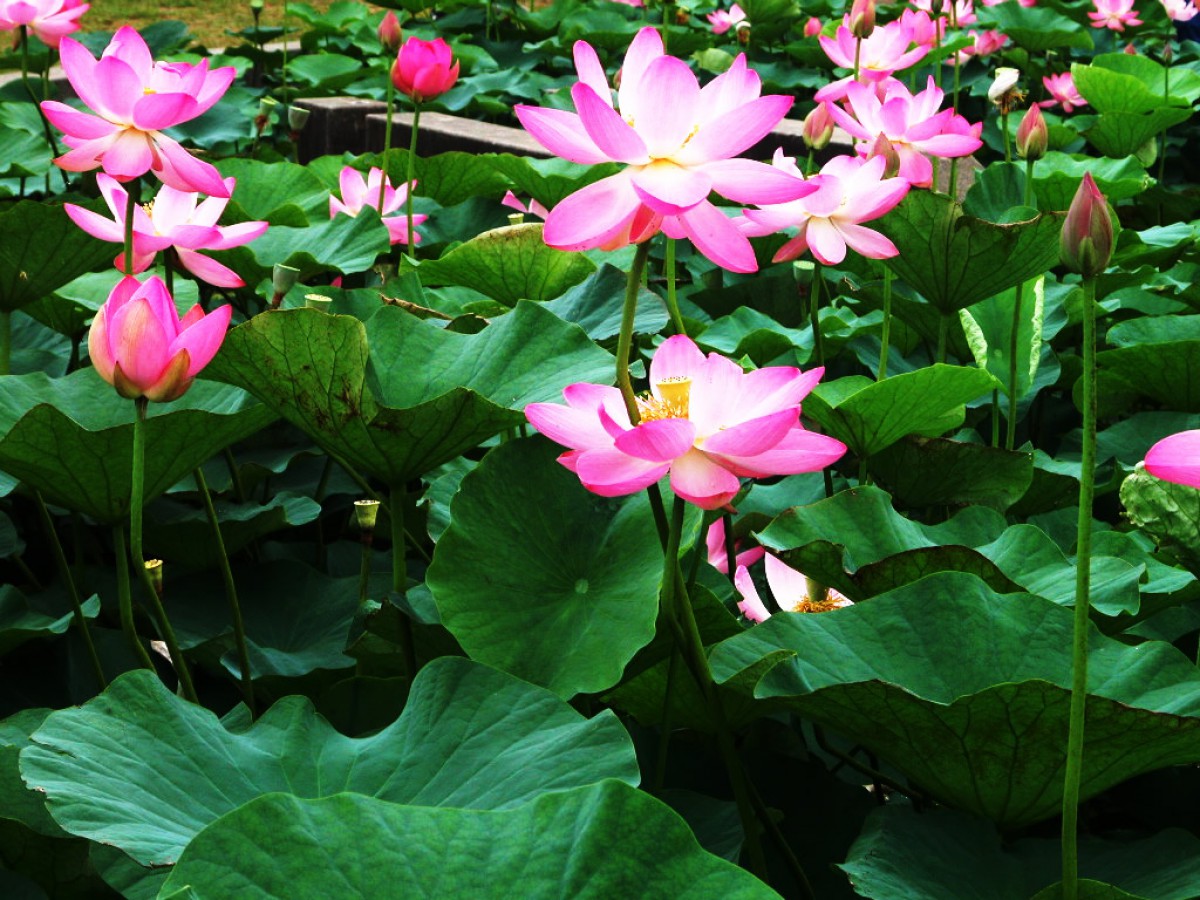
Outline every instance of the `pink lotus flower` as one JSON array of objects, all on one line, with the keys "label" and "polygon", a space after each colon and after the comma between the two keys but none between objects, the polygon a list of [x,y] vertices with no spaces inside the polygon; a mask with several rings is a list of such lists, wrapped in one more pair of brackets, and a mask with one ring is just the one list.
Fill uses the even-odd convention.
[{"label": "pink lotus flower", "polygon": [[547,218],[548,211],[540,202],[535,199],[531,198],[528,204],[522,203],[512,191],[507,191],[501,202],[504,206],[517,210],[522,213],[533,215],[543,219]]},{"label": "pink lotus flower", "polygon": [[849,85],[847,96],[850,112],[835,106],[830,109],[838,124],[847,132],[861,141],[856,148],[859,155],[866,156],[877,137],[882,134],[893,144],[902,161],[899,175],[915,187],[929,187],[932,183],[932,165],[925,154],[948,158],[968,156],[980,147],[981,123],[973,125],[950,109],[939,111],[944,95],[935,85],[931,76],[924,91],[913,96],[904,84],[894,80],[888,83],[882,101],[874,88],[854,82]]},{"label": "pink lotus flower", "polygon": [[[943,27],[947,23],[960,27],[972,24],[978,20],[974,11],[973,0],[954,0],[945,4],[939,17],[943,21]],[[933,17],[931,0],[911,0],[912,6],[916,9],[925,12]]]},{"label": "pink lotus flower", "polygon": [[402,43],[402,30],[399,20],[394,11],[389,9],[382,18],[377,30],[377,35],[381,45],[387,52],[398,52]]},{"label": "pink lotus flower", "polygon": [[805,430],[799,423],[799,404],[821,377],[823,368],[804,372],[792,367],[769,367],[747,373],[733,362],[714,353],[705,357],[692,340],[677,334],[658,347],[650,366],[651,393],[638,399],[641,422],[632,425],[618,388],[591,384],[574,384],[563,390],[568,406],[539,402],[526,407],[526,417],[545,436],[570,448],[558,461],[578,476],[586,489],[603,496],[621,496],[640,491],[670,473],[672,490],[680,497],[707,510],[727,506],[740,489],[739,479],[817,471],[842,457],[846,446],[831,437]]},{"label": "pink lotus flower", "polygon": [[64,141],[72,149],[54,161],[66,171],[89,171],[98,167],[124,182],[151,171],[164,183],[178,190],[202,192],[214,197],[229,197],[222,179],[216,168],[191,156],[179,143],[163,134],[162,130],[193,119],[214,106],[234,79],[235,68],[225,67],[209,71],[207,59],[196,64],[154,62],[143,39],[132,27],[118,29],[98,62],[83,45],[68,37],[60,42],[61,65],[73,89],[94,114],[81,112],[54,100],[40,104],[48,119],[66,134]]},{"label": "pink lotus flower", "polygon": [[[1006,0],[981,0],[985,6],[992,7],[1008,1]],[[1020,6],[1028,8],[1036,5],[1037,0],[1017,0]]]},{"label": "pink lotus flower", "polygon": [[1051,107],[1057,104],[1061,104],[1064,112],[1069,114],[1075,108],[1085,106],[1087,102],[1078,91],[1074,83],[1072,74],[1068,71],[1057,75],[1043,76],[1043,84],[1047,91],[1052,95],[1052,99],[1041,101],[1037,104],[1043,108]]},{"label": "pink lotus flower", "polygon": [[1088,279],[1094,278],[1106,269],[1112,255],[1114,243],[1114,230],[1106,199],[1090,172],[1085,172],[1064,220],[1061,236],[1061,261],[1070,270]]},{"label": "pink lotus flower", "polygon": [[[876,28],[869,37],[859,42],[846,24],[839,27],[834,38],[822,36],[817,40],[834,65],[853,70],[855,66],[856,47],[861,44],[858,54],[858,82],[875,83],[889,78],[896,72],[907,68],[919,61],[929,52],[929,47],[916,43],[912,26],[901,19]],[[848,87],[855,79],[850,75],[821,88],[815,95],[816,101],[839,101],[847,95]]]},{"label": "pink lotus flower", "polygon": [[411,36],[400,49],[391,74],[395,87],[418,103],[433,99],[448,91],[456,83],[459,73],[459,63],[453,59],[449,45],[441,37],[430,42]]},{"label": "pink lotus flower", "polygon": [[720,9],[706,16],[712,27],[712,32],[716,35],[724,34],[732,27],[737,26],[746,20],[746,15],[738,4],[734,2],[728,12]]},{"label": "pink lotus flower", "polygon": [[[242,287],[245,283],[234,271],[196,251],[205,250],[225,250],[248,243],[262,234],[269,227],[266,221],[247,222],[223,227],[216,224],[236,183],[233,177],[224,181],[225,197],[211,197],[199,203],[197,193],[179,191],[165,184],[151,203],[135,207],[133,227],[133,272],[139,273],[151,266],[158,252],[174,246],[181,265],[198,278],[217,287],[231,288]],[[99,172],[97,183],[114,219],[109,219],[75,204],[65,203],[64,209],[75,224],[94,237],[119,244],[124,242],[128,194],[114,178]],[[126,270],[123,251],[113,262],[119,270]]]},{"label": "pink lotus flower", "polygon": [[1092,28],[1108,28],[1115,31],[1123,31],[1126,26],[1134,26],[1141,25],[1142,21],[1137,18],[1137,11],[1133,9],[1133,0],[1092,0],[1096,10],[1087,14],[1092,21]]},{"label": "pink lotus flower", "polygon": [[1198,10],[1191,0],[1160,0],[1161,3],[1169,19],[1176,22],[1187,22],[1194,18],[1197,14]]},{"label": "pink lotus flower", "polygon": [[[724,518],[717,519],[709,528],[706,533],[706,543],[707,557],[709,564],[723,574],[728,574],[729,568],[726,544]],[[735,547],[735,567],[742,567],[749,566],[763,557],[765,553],[765,548],[758,546],[739,552],[740,542],[736,542]]]},{"label": "pink lotus flower", "polygon": [[739,55],[728,70],[701,89],[689,66],[681,60],[665,55],[659,31],[648,26],[638,33],[625,56],[616,108],[599,59],[591,46],[580,40],[573,49],[580,80],[570,91],[578,113],[520,105],[514,108],[524,127],[550,152],[576,163],[591,164],[613,161],[625,163],[625,170],[579,190],[559,203],[548,216],[543,237],[548,245],[565,250],[612,249],[648,239],[661,230],[673,238],[687,237],[708,259],[734,272],[754,272],[757,266],[751,246],[734,224],[706,198],[714,191],[740,204],[782,202],[808,194],[815,188],[764,163],[732,158],[764,138],[793,105],[791,96],[760,96],[762,82]]},{"label": "pink lotus flower", "polygon": [[1200,430],[1189,430],[1166,437],[1155,444],[1147,453],[1145,459],[1145,469],[1156,477],[1169,482],[1200,488]]},{"label": "pink lotus flower", "polygon": [[[1003,33],[996,31],[986,31],[980,32],[971,29],[968,33],[974,42],[971,46],[961,49],[956,55],[961,64],[973,57],[981,57],[990,55],[1002,49],[1008,41],[1008,37]],[[945,61],[948,65],[953,64],[954,56]]]},{"label": "pink lotus flower", "polygon": [[812,37],[820,34],[823,26],[821,20],[816,17],[810,17],[805,23],[803,33],[805,37]]},{"label": "pink lotus flower", "polygon": [[[775,602],[781,610],[802,613],[826,612],[853,604],[851,600],[832,588],[824,588],[824,597],[812,597],[814,586],[804,574],[792,568],[768,552],[765,556],[766,577]],[[737,606],[746,618],[757,623],[764,621],[772,615],[760,597],[746,566],[740,564],[735,573],[735,585],[743,598]]]},{"label": "pink lotus flower", "polygon": [[[894,244],[881,234],[859,224],[883,216],[898,204],[909,190],[909,183],[903,178],[883,178],[887,162],[885,156],[876,156],[864,161],[856,157],[838,156],[828,162],[812,180],[820,186],[815,193],[797,201],[743,211],[749,224],[743,228],[750,235],[765,235],[796,226],[800,232],[776,252],[773,262],[794,260],[808,249],[824,265],[837,265],[845,259],[848,247],[869,258],[882,259],[896,256],[898,251]],[[793,160],[777,153],[774,164],[786,170],[798,171]]]},{"label": "pink lotus flower", "polygon": [[[331,218],[343,214],[354,217],[365,207],[376,209],[382,180],[384,195],[382,222],[388,231],[391,244],[407,243],[407,217],[402,211],[393,216],[386,215],[403,209],[409,188],[415,189],[416,182],[395,189],[379,167],[372,167],[364,181],[363,174],[349,165],[340,170],[339,183],[342,196],[340,200],[331,194],[329,206]],[[427,220],[428,216],[424,214],[413,214],[414,242],[420,244],[421,236],[415,232],[416,226]]]},{"label": "pink lotus flower", "polygon": [[180,320],[173,299],[160,278],[152,277],[143,284],[133,277],[125,277],[114,288],[92,322],[88,340],[89,355],[99,375],[115,387],[120,395],[129,399],[143,397],[155,402],[167,402],[178,398],[187,390],[197,373],[210,362],[222,343],[231,318],[232,309],[227,303],[206,315],[199,305],[194,305]]},{"label": "pink lotus flower", "polygon": [[0,0],[0,31],[16,30],[24,26],[44,43],[57,49],[63,37],[80,29],[79,19],[91,6],[78,0]]}]

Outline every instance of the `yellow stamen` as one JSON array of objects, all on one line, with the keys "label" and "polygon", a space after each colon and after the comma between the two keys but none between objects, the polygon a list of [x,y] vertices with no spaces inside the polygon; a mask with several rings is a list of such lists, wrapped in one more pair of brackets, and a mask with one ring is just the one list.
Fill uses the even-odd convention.
[{"label": "yellow stamen", "polygon": [[637,402],[641,421],[645,422],[673,418],[688,418],[691,380],[685,376],[673,376],[657,383],[658,396],[644,394],[637,398]]}]

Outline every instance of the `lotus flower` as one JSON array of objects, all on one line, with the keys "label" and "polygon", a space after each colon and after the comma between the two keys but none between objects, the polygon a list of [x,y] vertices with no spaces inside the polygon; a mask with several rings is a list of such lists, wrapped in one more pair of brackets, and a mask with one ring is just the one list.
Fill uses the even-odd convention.
[{"label": "lotus flower", "polygon": [[117,284],[92,322],[88,340],[89,355],[99,375],[115,387],[120,395],[129,399],[145,398],[152,401],[165,402],[177,399],[187,390],[197,373],[210,362],[222,343],[231,318],[232,309],[227,303],[206,315],[197,304],[180,320],[173,300],[161,279],[153,276],[143,284],[133,277],[125,277]]},{"label": "lotus flower", "polygon": [[[350,166],[346,166],[341,171],[339,178],[341,200],[331,194],[329,206],[331,218],[343,214],[353,217],[365,207],[376,209],[382,180],[384,192],[383,215],[382,221],[388,231],[391,244],[407,243],[407,216],[402,212],[394,216],[386,215],[401,209],[405,203],[409,188],[415,189],[416,181],[395,189],[379,167],[371,167],[364,182],[362,173]],[[426,214],[413,214],[414,242],[420,244],[421,236],[415,232],[415,227],[428,219]]]},{"label": "lotus flower", "polygon": [[177,142],[162,131],[203,114],[218,101],[235,77],[235,68],[223,67],[209,71],[207,59],[195,64],[154,62],[144,39],[130,26],[119,29],[97,61],[83,45],[68,37],[60,42],[61,65],[71,86],[93,113],[84,113],[57,101],[45,101],[40,104],[48,119],[66,134],[64,141],[72,149],[54,161],[66,171],[88,171],[99,167],[119,181],[128,181],[151,170],[162,182],[178,190],[201,192],[214,197],[229,197],[223,180],[216,168],[193,157]]},{"label": "lotus flower", "polygon": [[838,125],[862,142],[856,148],[859,155],[866,156],[877,137],[882,134],[892,143],[901,159],[900,176],[916,187],[929,187],[932,183],[932,165],[925,154],[941,157],[960,157],[970,155],[982,145],[979,135],[983,124],[972,125],[949,109],[939,111],[944,95],[935,85],[931,76],[924,91],[914,95],[900,81],[888,82],[882,101],[873,87],[855,83],[849,85],[847,96],[850,113],[834,105],[831,111]]},{"label": "lotus flower", "polygon": [[661,230],[674,238],[688,237],[711,261],[735,272],[752,272],[758,268],[750,244],[728,217],[706,199],[714,191],[739,203],[779,203],[811,193],[815,188],[764,163],[732,158],[764,138],[792,106],[792,97],[761,94],[761,81],[739,54],[729,69],[702,89],[684,61],[665,55],[658,31],[650,27],[640,30],[625,56],[616,108],[597,54],[582,40],[573,48],[580,81],[570,91],[577,113],[519,105],[515,110],[524,127],[550,152],[576,163],[593,164],[614,161],[627,164],[625,170],[581,189],[560,202],[548,216],[543,237],[548,245],[564,250],[611,249],[646,240]]},{"label": "lotus flower", "polygon": [[1106,199],[1091,175],[1088,171],[1081,181],[1064,220],[1061,237],[1061,260],[1068,269],[1081,275],[1086,279],[1094,278],[1105,270],[1112,255],[1114,240],[1114,230]]},{"label": "lotus flower", "polygon": [[449,45],[441,37],[430,42],[411,36],[400,49],[391,74],[395,87],[418,103],[438,97],[454,86],[459,74],[459,63],[453,59]]},{"label": "lotus flower", "polygon": [[718,10],[706,16],[712,27],[713,34],[718,35],[723,34],[728,31],[731,27],[735,27],[746,20],[746,15],[739,5],[734,3],[728,12],[722,10]]},{"label": "lotus flower", "polygon": [[[807,249],[824,265],[837,265],[845,259],[848,246],[868,258],[883,259],[896,256],[899,252],[891,241],[876,231],[863,227],[860,223],[881,217],[898,204],[909,190],[909,184],[904,178],[884,178],[887,159],[882,155],[863,161],[856,157],[840,156],[829,161],[811,181],[818,184],[817,191],[807,197],[784,204],[745,210],[745,232],[753,236],[769,234],[795,226],[800,233],[783,245],[774,256],[774,262],[796,259]],[[793,160],[777,153],[775,164],[782,169],[797,171]]]},{"label": "lotus flower", "polygon": [[[269,227],[266,221],[255,221],[226,226],[216,225],[228,201],[225,197],[211,197],[198,204],[198,194],[177,190],[165,184],[151,203],[134,208],[133,237],[133,273],[141,272],[151,266],[157,253],[171,247],[176,249],[180,264],[199,279],[217,287],[234,288],[244,286],[243,280],[232,270],[196,251],[205,250],[225,250],[248,243],[262,234]],[[99,239],[117,243],[124,242],[128,194],[114,178],[99,172],[96,181],[114,218],[109,219],[75,204],[64,204],[65,211],[80,228]],[[224,181],[227,197],[237,184],[233,177]],[[113,261],[118,269],[125,271],[124,252]]]},{"label": "lotus flower", "polygon": [[1068,71],[1057,75],[1043,76],[1043,84],[1047,91],[1051,94],[1053,99],[1040,101],[1038,105],[1043,108],[1052,107],[1057,103],[1061,105],[1065,113],[1070,113],[1074,108],[1084,106],[1087,102],[1078,91],[1074,83],[1072,74]]},{"label": "lotus flower", "polygon": [[1200,488],[1200,430],[1189,430],[1166,437],[1155,444],[1147,453],[1145,459],[1145,469],[1156,477],[1169,482]]},{"label": "lotus flower", "polygon": [[[729,571],[728,555],[725,538],[726,534],[723,516],[712,523],[706,533],[706,547],[708,563],[722,573],[727,575]],[[747,567],[762,558],[765,553],[765,549],[759,545],[738,553],[739,541],[735,545],[735,567]]]},{"label": "lotus flower", "polygon": [[[929,47],[916,43],[913,28],[900,19],[876,28],[869,38],[859,41],[846,25],[839,26],[834,38],[821,36],[818,40],[829,59],[837,66],[854,70],[857,51],[858,65],[858,81],[872,83],[888,79],[896,72],[912,66],[928,53]],[[815,95],[816,101],[837,101],[847,96],[848,86],[856,81],[851,75],[822,87]]]},{"label": "lotus flower", "polygon": [[821,377],[823,368],[803,372],[793,367],[769,367],[746,373],[737,364],[714,353],[706,357],[686,335],[674,335],[658,347],[650,366],[651,392],[638,400],[640,422],[633,426],[617,388],[591,384],[572,384],[563,391],[568,406],[539,402],[526,407],[526,417],[543,435],[572,449],[558,460],[578,476],[586,489],[603,496],[620,496],[640,491],[670,473],[672,490],[681,498],[709,510],[727,506],[740,489],[739,477],[758,477],[816,471],[838,460],[847,449],[839,440],[805,430],[799,423],[799,404]]},{"label": "lotus flower", "polygon": [[402,44],[402,30],[399,20],[394,11],[389,9],[382,18],[377,29],[377,36],[381,45],[386,51],[398,53]]},{"label": "lotus flower", "polygon": [[0,0],[0,31],[15,30],[24,26],[44,43],[51,47],[58,48],[63,37],[80,29],[79,19],[91,6],[78,0]]},{"label": "lotus flower", "polygon": [[1035,160],[1042,158],[1045,154],[1048,146],[1048,128],[1040,107],[1036,104],[1032,104],[1023,117],[1016,134],[1015,146],[1018,154],[1021,158]]},{"label": "lotus flower", "polygon": [[1137,18],[1137,12],[1133,7],[1133,0],[1092,0],[1096,10],[1087,14],[1092,21],[1092,28],[1108,28],[1115,31],[1124,31],[1126,26],[1136,26],[1142,24],[1142,20]]},{"label": "lotus flower", "polygon": [[501,201],[502,205],[519,211],[522,213],[533,215],[543,219],[549,214],[547,209],[540,202],[532,197],[527,204],[522,203],[511,191],[507,191]]},{"label": "lotus flower", "polygon": [[[814,597],[814,586],[804,574],[790,567],[769,552],[765,557],[766,578],[774,599],[781,610],[802,613],[826,612],[852,605],[852,601],[832,588],[823,588],[824,596]],[[763,622],[772,615],[761,599],[746,566],[740,564],[735,573],[735,585],[742,598],[737,606],[745,617],[754,622]]]},{"label": "lotus flower", "polygon": [[1197,14],[1198,10],[1191,0],[1160,0],[1161,3],[1169,19],[1176,22],[1187,22],[1192,20]]}]

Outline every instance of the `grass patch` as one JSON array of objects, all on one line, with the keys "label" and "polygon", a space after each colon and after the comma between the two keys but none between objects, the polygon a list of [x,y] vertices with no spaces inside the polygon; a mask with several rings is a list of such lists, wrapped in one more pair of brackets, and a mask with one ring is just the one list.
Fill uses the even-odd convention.
[{"label": "grass patch", "polygon": [[[223,47],[238,41],[228,35],[226,31],[238,31],[253,24],[248,0],[164,0],[158,3],[147,0],[91,0],[91,8],[81,21],[84,29],[90,31],[114,31],[122,25],[130,25],[140,28],[157,21],[177,19],[186,23],[197,40],[210,49]],[[262,26],[278,26],[283,24],[284,3],[280,0],[266,0],[260,20]],[[333,0],[306,0],[309,6],[323,12],[329,8]],[[300,26],[299,20],[292,19],[293,26]]]}]

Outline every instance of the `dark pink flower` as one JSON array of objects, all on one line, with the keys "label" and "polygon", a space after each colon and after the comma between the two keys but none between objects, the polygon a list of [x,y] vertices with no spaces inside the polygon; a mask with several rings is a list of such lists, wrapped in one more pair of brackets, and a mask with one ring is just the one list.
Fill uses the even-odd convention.
[{"label": "dark pink flower", "polygon": [[459,63],[453,59],[449,45],[441,37],[430,42],[411,36],[400,49],[392,71],[392,79],[395,87],[418,103],[433,99],[448,91],[456,83],[459,73]]}]

